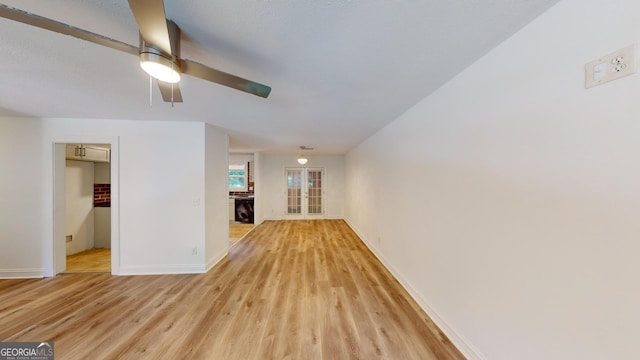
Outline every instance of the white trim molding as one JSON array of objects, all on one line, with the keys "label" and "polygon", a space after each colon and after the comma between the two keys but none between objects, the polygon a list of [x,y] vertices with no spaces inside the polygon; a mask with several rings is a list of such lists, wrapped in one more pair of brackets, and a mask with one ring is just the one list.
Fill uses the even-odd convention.
[{"label": "white trim molding", "polygon": [[207,261],[206,266],[206,268],[205,272],[209,271],[227,256],[228,252],[228,248],[226,250],[221,252]]},{"label": "white trim molding", "polygon": [[199,274],[207,272],[204,266],[195,264],[170,264],[172,265],[156,266],[121,266],[119,275],[160,275],[183,274]]},{"label": "white trim molding", "polygon": [[42,268],[27,268],[23,269],[0,269],[0,279],[14,279],[35,278],[40,278],[44,277]]}]

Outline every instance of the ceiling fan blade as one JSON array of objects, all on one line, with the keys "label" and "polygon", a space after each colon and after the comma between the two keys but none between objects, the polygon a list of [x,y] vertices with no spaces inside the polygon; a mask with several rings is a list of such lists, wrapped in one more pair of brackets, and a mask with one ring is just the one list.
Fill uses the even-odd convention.
[{"label": "ceiling fan blade", "polygon": [[[157,81],[164,102],[168,102],[181,103],[183,101],[178,83],[173,84],[165,82],[161,81]],[[172,90],[172,85],[174,86]]]},{"label": "ceiling fan blade", "polygon": [[214,69],[208,67],[199,63],[190,60],[180,59],[180,66],[183,73],[206,80],[242,91],[265,98],[267,98],[271,91],[271,87]]},{"label": "ceiling fan blade", "polygon": [[170,41],[170,45],[172,54],[179,58],[180,56],[180,50],[181,32],[180,28],[171,20],[167,20],[168,33]]},{"label": "ceiling fan blade", "polygon": [[164,5],[162,0],[128,0],[130,7],[138,25],[140,34],[145,41],[156,46],[160,50],[169,55],[174,54],[172,51]]},{"label": "ceiling fan blade", "polygon": [[[138,24],[142,38],[167,54],[180,57],[180,30],[172,21],[167,21],[162,0],[129,0],[130,7]],[[0,4],[0,17],[5,18],[62,34],[71,36],[133,55],[139,56],[140,48],[114,39],[31,13],[2,4]],[[265,98],[269,96],[271,87],[211,68],[193,61],[180,59],[181,72],[196,77]],[[171,85],[158,81],[164,101],[171,101]],[[178,86],[174,84],[173,93],[173,102],[182,102],[182,97]]]},{"label": "ceiling fan blade", "polygon": [[72,36],[87,41],[137,56],[139,52],[138,47],[113,39],[85,30],[75,27],[47,18],[2,4],[0,4],[0,16],[5,18],[62,34]]}]

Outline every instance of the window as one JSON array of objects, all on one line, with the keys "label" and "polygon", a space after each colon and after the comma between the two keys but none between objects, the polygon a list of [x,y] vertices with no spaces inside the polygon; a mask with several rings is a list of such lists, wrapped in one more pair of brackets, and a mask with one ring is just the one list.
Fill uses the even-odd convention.
[{"label": "window", "polygon": [[247,191],[247,174],[245,165],[229,165],[229,191]]}]

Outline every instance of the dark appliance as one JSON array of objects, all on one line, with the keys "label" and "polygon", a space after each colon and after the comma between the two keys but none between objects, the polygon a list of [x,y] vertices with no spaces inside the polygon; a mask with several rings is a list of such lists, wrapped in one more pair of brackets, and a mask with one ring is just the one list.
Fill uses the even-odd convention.
[{"label": "dark appliance", "polygon": [[254,198],[235,198],[235,222],[249,223],[254,224]]}]

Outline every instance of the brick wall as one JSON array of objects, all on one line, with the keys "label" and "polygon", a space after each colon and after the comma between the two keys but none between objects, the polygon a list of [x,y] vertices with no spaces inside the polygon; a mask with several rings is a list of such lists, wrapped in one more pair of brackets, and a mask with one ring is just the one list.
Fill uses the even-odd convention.
[{"label": "brick wall", "polygon": [[93,202],[95,207],[110,207],[110,184],[94,184],[94,198]]}]

